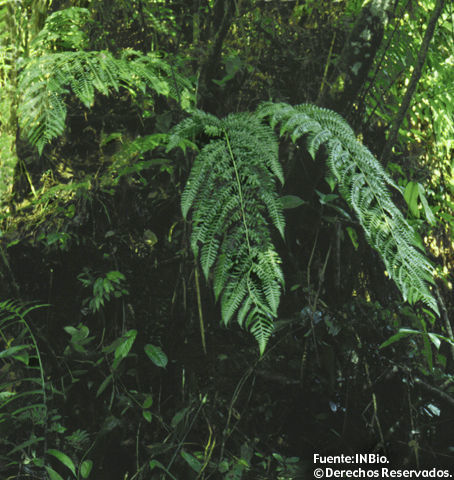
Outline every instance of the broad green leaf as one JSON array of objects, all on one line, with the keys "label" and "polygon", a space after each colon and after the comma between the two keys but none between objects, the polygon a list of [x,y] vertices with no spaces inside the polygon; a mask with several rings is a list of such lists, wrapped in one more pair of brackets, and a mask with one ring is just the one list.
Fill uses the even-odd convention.
[{"label": "broad green leaf", "polygon": [[69,469],[71,470],[75,477],[77,476],[75,466],[72,460],[64,453],[58,450],[54,449],[49,449],[46,453],[52,455],[56,458],[64,465]]},{"label": "broad green leaf", "polygon": [[199,472],[201,471],[202,465],[194,456],[188,453],[184,450],[180,451],[182,457],[194,471]]},{"label": "broad green leaf", "polygon": [[63,328],[66,332],[72,336],[79,334],[79,330],[76,328],[72,326],[67,326]]},{"label": "broad green leaf", "polygon": [[333,175],[329,175],[325,177],[325,180],[328,184],[330,186],[331,192],[333,192],[338,182],[335,176]]},{"label": "broad green leaf", "polygon": [[380,345],[379,348],[383,348],[390,345],[403,338],[409,335],[415,334],[419,334],[422,333],[416,330],[408,329],[400,329],[398,332]]},{"label": "broad green leaf", "polygon": [[306,203],[307,203],[299,197],[295,195],[285,195],[280,198],[283,210],[296,208]]},{"label": "broad green leaf", "polygon": [[122,337],[123,339],[119,346],[116,348],[115,353],[114,355],[116,359],[119,358],[123,358],[127,356],[137,335],[137,330],[130,330]]},{"label": "broad green leaf", "polygon": [[0,359],[13,356],[14,354],[25,349],[31,348],[30,347],[30,345],[19,345],[17,346],[11,347],[4,350],[0,352]]},{"label": "broad green leaf", "polygon": [[129,330],[122,338],[121,342],[115,350],[114,355],[115,359],[111,367],[115,370],[123,359],[127,356],[134,342],[137,335],[137,330]]},{"label": "broad green leaf", "polygon": [[407,185],[404,192],[404,198],[412,214],[415,218],[419,218],[419,214],[418,203],[417,203],[419,191],[418,183],[411,181]]},{"label": "broad green leaf", "polygon": [[168,362],[168,359],[166,355],[162,350],[160,347],[152,345],[153,344],[149,344],[145,345],[144,350],[147,355],[154,364],[159,367],[165,368]]},{"label": "broad green leaf", "polygon": [[436,219],[427,201],[425,194],[424,187],[420,184],[418,184],[419,197],[423,206],[425,215],[427,220],[430,225],[435,225],[436,221]]},{"label": "broad green leaf", "polygon": [[357,232],[351,227],[347,227],[346,229],[348,234],[355,249],[356,250],[358,249],[359,245]]},{"label": "broad green leaf", "polygon": [[335,194],[325,194],[317,190],[315,190],[319,197],[319,202],[323,205],[329,205],[335,200],[339,198],[339,195]]},{"label": "broad green leaf", "polygon": [[147,409],[151,407],[153,403],[153,397],[151,395],[147,395],[142,406],[142,408]]},{"label": "broad green leaf", "polygon": [[107,387],[112,380],[113,377],[111,373],[109,376],[105,378],[105,379],[101,384],[97,391],[96,396],[96,398],[100,396]]},{"label": "broad green leaf", "polygon": [[145,420],[149,423],[151,423],[152,419],[152,415],[150,411],[148,410],[144,410],[143,409],[142,414]]},{"label": "broad green leaf", "polygon": [[54,470],[50,467],[46,466],[46,470],[49,476],[50,480],[63,480],[63,478]]},{"label": "broad green leaf", "polygon": [[80,467],[80,472],[81,476],[85,479],[89,477],[91,471],[93,466],[93,462],[90,460],[86,460],[84,461],[83,461]]},{"label": "broad green leaf", "polygon": [[439,347],[440,349],[441,342],[440,338],[436,335],[432,333],[428,333],[428,335],[430,339],[438,351]]}]

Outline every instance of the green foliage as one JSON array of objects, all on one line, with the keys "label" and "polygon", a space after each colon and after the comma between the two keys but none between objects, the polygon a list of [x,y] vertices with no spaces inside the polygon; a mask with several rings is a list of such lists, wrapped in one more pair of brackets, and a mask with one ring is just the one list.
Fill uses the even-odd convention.
[{"label": "green foliage", "polygon": [[294,142],[305,135],[307,139],[307,149],[314,159],[322,144],[325,148],[328,167],[344,198],[355,213],[370,245],[379,253],[385,264],[388,274],[400,289],[405,300],[414,303],[421,301],[438,313],[438,308],[428,286],[433,282],[433,268],[420,249],[417,235],[392,200],[388,187],[400,190],[367,148],[358,141],[349,125],[337,113],[311,105],[299,105],[295,107],[283,103],[277,104],[268,103],[262,105],[256,116],[249,114],[232,115],[222,120],[200,111],[178,125],[170,138],[169,148],[176,146],[184,139],[204,134],[212,140],[202,148],[194,163],[181,200],[183,216],[187,217],[189,210],[193,208],[191,246],[207,279],[211,271],[216,298],[221,298],[222,315],[225,325],[236,313],[239,325],[245,325],[255,336],[263,353],[277,313],[283,279],[279,265],[280,261],[273,246],[267,221],[268,217],[283,237],[284,224],[281,203],[276,195],[275,176],[283,183],[283,175],[277,159],[277,146],[274,133],[259,122],[261,118],[268,118],[272,127],[281,124],[280,136],[289,134]]},{"label": "green foliage", "polygon": [[[334,113],[311,106],[267,105],[257,113],[222,116],[255,105],[264,98],[287,98],[294,103],[322,98],[330,83],[329,72],[364,1],[260,2],[245,12],[245,2],[239,2],[223,45],[218,26],[223,2],[131,2],[90,0],[89,9],[69,8],[50,15],[39,35],[49,1],[0,2],[0,123],[0,197],[11,193],[1,217],[0,234],[4,247],[1,272],[5,296],[12,290],[55,304],[31,324],[25,308],[0,316],[0,478],[111,478],[302,478],[310,473],[310,452],[326,446],[345,448],[345,432],[355,431],[363,445],[408,445],[405,457],[410,463],[436,436],[452,380],[447,356],[453,340],[428,309],[394,306],[387,289],[394,286],[364,262],[360,223],[366,237],[384,259],[388,271],[410,301],[421,300],[436,309],[431,293],[432,268],[422,254],[422,242],[401,216],[395,205],[407,207],[411,227],[427,228],[440,239],[443,215],[452,215],[451,161],[451,59],[428,58],[430,69],[396,146],[416,156],[393,159],[400,172],[400,199],[395,185],[343,120]],[[181,327],[180,318],[206,314],[205,304],[196,312],[186,261],[187,227],[177,210],[183,172],[193,154],[196,158],[181,203],[184,216],[192,221],[191,246],[220,303],[223,322],[236,320],[256,336],[262,354],[274,324],[273,346],[258,360],[247,345],[226,345],[223,332],[213,332],[205,339],[211,362],[194,350],[195,321]],[[378,150],[382,129],[393,122],[418,43],[416,35],[404,35],[410,20],[396,16],[395,52],[383,52],[383,67],[376,75],[382,84],[361,92],[349,116],[357,126],[369,91],[379,101],[364,107],[375,122],[363,130],[367,143]],[[322,169],[285,142],[281,150],[289,174],[297,173],[285,192],[279,190],[284,177],[277,159],[277,133],[262,120],[269,118],[301,145],[305,137],[311,156],[327,160],[331,192],[307,189],[319,180],[318,176],[297,184],[302,167],[318,173]],[[189,106],[191,86],[169,65],[182,65],[194,80],[205,66],[197,61],[217,45],[220,54],[199,86],[198,100],[221,117],[198,111],[169,133],[170,126],[181,118],[181,106]],[[292,258],[284,307],[278,307],[284,284],[277,254]],[[396,424],[408,417],[422,442],[409,442],[406,426],[382,433],[380,425]],[[412,29],[424,33],[418,12],[433,7],[393,2],[415,12]],[[432,137],[431,122],[439,145],[426,155],[426,165],[416,155]],[[452,23],[445,15],[443,48],[435,48],[445,56]],[[164,146],[182,148],[186,162],[164,154]],[[293,222],[284,245],[282,209]],[[74,127],[60,142],[48,143],[64,132],[67,116]],[[45,156],[38,159],[23,142],[25,137]],[[425,174],[444,163],[430,185]],[[302,387],[308,399],[302,416],[299,399]],[[143,54],[160,46],[167,56]],[[353,279],[354,297],[341,284]],[[449,444],[438,459],[449,461]],[[16,166],[15,143],[19,133],[18,154],[21,160]],[[318,223],[298,223],[319,214]],[[347,213],[341,194],[357,216]],[[446,316],[452,316],[452,300],[448,298]],[[421,379],[428,388],[410,388]],[[410,138],[419,139],[415,149],[408,147]],[[330,293],[340,285],[334,303]],[[22,130],[17,131],[16,105]],[[415,312],[411,322],[405,308]],[[31,186],[34,198],[25,197]],[[409,402],[394,402],[405,395]]]},{"label": "green foliage", "polygon": [[[189,106],[189,95],[185,81],[178,76],[179,85],[171,84],[176,76],[171,77],[171,69],[164,61],[154,54],[145,55],[132,50],[125,50],[120,58],[115,58],[109,51],[93,52],[82,51],[47,54],[30,59],[20,76],[19,87],[22,97],[18,110],[20,124],[28,139],[41,153],[45,145],[64,132],[67,112],[65,97],[70,88],[87,109],[93,105],[96,91],[107,96],[113,90],[117,92],[121,86],[133,92],[144,92],[148,89],[158,94],[172,97],[183,101],[185,105]],[[181,96],[178,89],[182,90]]]},{"label": "green foliage", "polygon": [[[165,171],[171,174],[174,169],[174,165],[170,158],[159,157],[150,159],[148,154],[150,154],[159,147],[168,144],[169,138],[169,134],[165,133],[155,133],[150,135],[140,136],[129,141],[125,141],[119,150],[112,157],[112,161],[107,170],[107,174],[102,177],[102,184],[107,188],[116,187],[122,178],[136,174],[143,185],[147,185],[147,181],[143,175],[143,172],[154,167],[159,167],[159,171]],[[184,139],[179,146],[184,152],[187,148],[196,149],[196,146],[191,142]],[[121,138],[121,134],[112,134],[114,139]],[[108,143],[110,135],[104,142]]]},{"label": "green foliage", "polygon": [[15,137],[5,132],[1,132],[0,141],[0,158],[2,159],[2,163],[0,171],[0,203],[6,196],[11,186],[13,177],[14,170],[17,160],[14,147]]},{"label": "green foliage", "polygon": [[273,321],[277,314],[283,277],[279,264],[280,260],[272,243],[269,221],[284,235],[284,222],[281,205],[276,192],[275,177],[283,183],[283,174],[278,159],[278,146],[272,131],[251,114],[241,114],[231,115],[222,120],[202,112],[197,112],[176,127],[169,143],[169,148],[180,144],[182,139],[203,133],[211,137],[211,141],[203,147],[196,159],[181,199],[182,211],[185,218],[193,208],[191,246],[195,255],[199,258],[205,277],[212,276],[216,298],[220,298],[223,322],[227,324],[236,313],[239,325],[248,329],[255,336],[262,354],[272,331]]},{"label": "green foliage", "polygon": [[84,287],[92,289],[93,295],[84,300],[84,304],[88,305],[88,309],[94,314],[104,306],[104,302],[110,301],[111,297],[119,298],[124,295],[128,295],[128,292],[124,287],[125,276],[119,271],[110,271],[105,274],[94,277],[92,273],[88,268],[84,268],[83,272],[78,275],[78,280],[82,283]]},{"label": "green foliage", "polygon": [[32,311],[42,307],[44,305],[27,305],[11,300],[0,302],[0,343],[1,347],[0,362],[0,473],[4,465],[19,465],[24,457],[34,460],[36,465],[38,452],[44,448],[44,436],[47,426],[47,398],[45,376],[39,348],[34,335],[26,318]]},{"label": "green foliage", "polygon": [[116,370],[120,364],[122,360],[127,357],[133,345],[137,335],[137,330],[129,330],[121,337],[117,339],[110,345],[103,348],[103,353],[114,353],[114,360],[112,364],[112,370]]},{"label": "green foliage", "polygon": [[44,50],[50,51],[61,51],[73,49],[78,50],[84,50],[88,48],[89,44],[89,38],[87,32],[84,30],[91,21],[91,13],[87,8],[71,7],[66,9],[55,12],[51,15],[47,19],[44,27],[34,39],[33,44],[34,50],[40,52]]},{"label": "green foliage", "polygon": [[[395,155],[393,159],[384,159],[389,169],[400,170],[402,184],[405,188],[414,226],[427,239],[426,244],[437,258],[443,250],[443,265],[437,273],[448,281],[453,259],[452,234],[454,230],[454,164],[452,160],[452,150],[454,134],[454,110],[453,93],[454,77],[452,48],[453,16],[449,8],[445,8],[436,27],[420,79],[411,99],[410,107],[403,121],[393,150]],[[365,85],[362,104],[367,114],[365,123],[370,130],[392,127],[415,66],[415,62],[424,37],[425,28],[429,20],[436,2],[424,2],[410,6],[404,2],[397,2],[395,20],[388,25],[380,50],[380,61],[369,75],[369,82]],[[418,183],[419,196],[415,187]]]},{"label": "green foliage", "polygon": [[166,355],[160,347],[151,344],[147,344],[144,348],[145,353],[154,364],[159,367],[165,368],[168,362],[168,359]]},{"label": "green foliage", "polygon": [[189,82],[173,71],[172,67],[156,54],[146,54],[127,48],[116,58],[108,51],[84,51],[88,46],[88,38],[83,29],[84,25],[89,18],[89,11],[82,8],[70,8],[51,14],[34,42],[33,55],[27,60],[19,79],[19,89],[21,98],[18,109],[19,122],[29,141],[36,146],[40,154],[47,143],[64,132],[67,110],[65,97],[70,91],[88,108],[93,105],[96,92],[106,95],[125,87],[134,97],[140,93],[149,96],[150,92],[172,98],[181,103],[183,107],[188,108],[190,103]]},{"label": "green foliage", "polygon": [[405,299],[412,303],[421,301],[438,313],[437,304],[428,287],[433,281],[433,267],[421,251],[417,235],[392,200],[389,186],[401,191],[367,148],[357,140],[353,131],[339,115],[329,110],[306,104],[294,107],[284,103],[276,104],[263,104],[259,111],[259,116],[268,118],[272,126],[281,125],[280,135],[290,134],[293,142],[305,135],[307,139],[307,148],[313,159],[322,145],[326,148],[327,164],[331,173],[338,182],[341,194],[354,211],[369,243],[380,255],[385,264],[389,277],[393,279]]}]

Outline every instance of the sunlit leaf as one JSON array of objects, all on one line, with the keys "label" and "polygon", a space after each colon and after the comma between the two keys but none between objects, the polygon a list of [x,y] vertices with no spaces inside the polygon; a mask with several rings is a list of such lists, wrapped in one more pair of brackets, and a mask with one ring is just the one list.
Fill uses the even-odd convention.
[{"label": "sunlit leaf", "polygon": [[72,460],[64,453],[58,450],[54,449],[49,449],[46,453],[52,455],[56,458],[64,465],[69,469],[70,469],[74,476],[77,476],[75,466]]},{"label": "sunlit leaf", "polygon": [[160,347],[152,345],[153,344],[149,344],[145,345],[144,350],[147,355],[154,364],[159,367],[165,368],[168,362],[168,359],[166,355],[162,350]]}]

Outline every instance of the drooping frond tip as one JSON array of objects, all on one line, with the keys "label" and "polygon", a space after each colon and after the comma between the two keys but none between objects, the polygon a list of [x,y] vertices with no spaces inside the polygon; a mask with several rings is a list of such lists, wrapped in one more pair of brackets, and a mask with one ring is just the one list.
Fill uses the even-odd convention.
[{"label": "drooping frond tip", "polygon": [[437,303],[430,290],[430,286],[433,282],[433,266],[420,250],[416,234],[391,199],[389,186],[400,190],[369,150],[357,140],[352,129],[342,117],[333,111],[308,104],[299,105],[294,107],[284,103],[265,103],[258,109],[258,117],[267,119],[272,126],[280,125],[280,136],[289,134],[293,142],[306,135],[308,150],[314,158],[321,145],[326,147],[328,167],[337,180],[341,194],[354,211],[369,243],[380,255],[386,267],[389,277],[393,279],[406,301],[411,303],[422,302],[439,314]]}]

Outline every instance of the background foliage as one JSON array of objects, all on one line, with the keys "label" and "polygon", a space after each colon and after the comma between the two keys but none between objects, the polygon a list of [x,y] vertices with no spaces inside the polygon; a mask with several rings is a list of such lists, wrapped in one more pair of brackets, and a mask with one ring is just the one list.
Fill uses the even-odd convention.
[{"label": "background foliage", "polygon": [[[454,19],[450,1],[265,1],[259,0],[85,1],[0,0],[0,338],[0,474],[1,478],[256,479],[295,479],[312,477],[312,453],[385,453],[394,466],[449,467],[453,466],[453,337],[454,193],[452,60]],[[222,327],[235,317],[253,336],[234,325]]]}]

